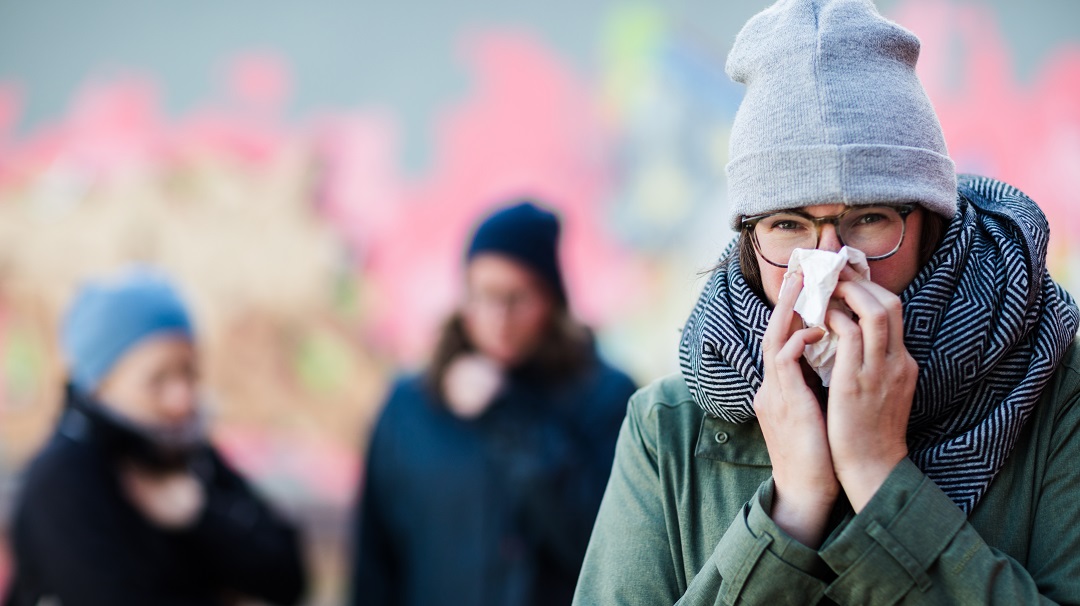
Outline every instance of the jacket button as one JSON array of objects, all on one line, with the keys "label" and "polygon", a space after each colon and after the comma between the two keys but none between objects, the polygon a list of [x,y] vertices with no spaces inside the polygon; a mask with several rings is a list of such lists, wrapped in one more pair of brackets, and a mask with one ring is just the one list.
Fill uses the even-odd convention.
[{"label": "jacket button", "polygon": [[720,444],[724,444],[728,442],[729,438],[728,433],[721,431],[715,434],[714,438],[716,442]]}]

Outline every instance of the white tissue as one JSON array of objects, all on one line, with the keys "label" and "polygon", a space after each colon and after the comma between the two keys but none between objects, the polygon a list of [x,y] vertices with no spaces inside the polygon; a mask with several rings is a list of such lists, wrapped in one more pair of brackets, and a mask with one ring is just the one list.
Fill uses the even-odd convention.
[{"label": "white tissue", "polygon": [[803,275],[803,288],[794,306],[794,310],[800,315],[806,327],[821,327],[826,334],[819,342],[805,346],[804,357],[821,378],[823,386],[829,386],[834,362],[838,337],[825,327],[825,315],[842,269],[849,264],[866,279],[870,279],[869,267],[864,254],[860,250],[844,246],[837,253],[814,249],[797,249],[792,252],[782,288],[787,287],[787,278],[799,269]]}]

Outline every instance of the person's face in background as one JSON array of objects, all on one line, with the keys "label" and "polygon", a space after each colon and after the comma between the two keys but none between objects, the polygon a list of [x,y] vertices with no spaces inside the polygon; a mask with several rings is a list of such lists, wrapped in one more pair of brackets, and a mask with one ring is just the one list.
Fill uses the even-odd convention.
[{"label": "person's face in background", "polygon": [[503,366],[512,367],[521,364],[537,349],[552,320],[556,304],[549,287],[524,265],[498,254],[481,254],[471,260],[466,271],[466,300],[463,310],[464,327],[468,337],[479,352]]},{"label": "person's face in background", "polygon": [[[898,295],[907,287],[919,271],[919,253],[921,246],[921,241],[923,210],[918,208],[906,218],[906,229],[903,241],[896,253],[884,259],[868,261],[870,271],[871,281]],[[755,250],[760,271],[763,289],[770,303],[775,305],[778,298],[784,275],[787,269],[770,264]],[[823,227],[817,249],[838,252],[842,246],[837,236],[835,226],[827,224]],[[839,214],[848,208],[841,204],[807,206],[801,210],[815,217],[819,217]]]},{"label": "person's face in background", "polygon": [[131,421],[143,426],[163,428],[178,427],[192,421],[197,414],[199,380],[195,348],[188,338],[168,335],[148,339],[136,345],[122,357],[109,373],[95,394],[103,404]]}]

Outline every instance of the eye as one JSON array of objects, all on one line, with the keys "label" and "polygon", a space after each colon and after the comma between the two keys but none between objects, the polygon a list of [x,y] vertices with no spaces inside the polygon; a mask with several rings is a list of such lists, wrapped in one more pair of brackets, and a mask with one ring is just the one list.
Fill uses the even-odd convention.
[{"label": "eye", "polygon": [[792,234],[801,232],[810,229],[810,226],[805,219],[796,216],[788,215],[781,215],[769,218],[763,221],[762,225],[768,232]]},{"label": "eye", "polygon": [[881,212],[868,212],[857,217],[854,222],[854,225],[869,225],[889,220],[889,217],[885,214]]}]

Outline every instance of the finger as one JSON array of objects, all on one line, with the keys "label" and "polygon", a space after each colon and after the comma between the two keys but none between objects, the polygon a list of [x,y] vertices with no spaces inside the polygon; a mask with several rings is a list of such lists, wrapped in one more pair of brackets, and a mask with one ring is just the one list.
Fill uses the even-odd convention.
[{"label": "finger", "polygon": [[821,328],[814,327],[799,330],[795,332],[776,356],[775,365],[775,376],[781,389],[788,393],[796,393],[809,390],[802,372],[801,361],[806,346],[819,341],[824,337],[825,332]]},{"label": "finger", "polygon": [[881,303],[867,288],[868,282],[859,282],[843,281],[838,283],[837,287],[833,293],[833,297],[842,301],[858,316],[864,354],[872,361],[883,361],[886,354],[889,350],[891,334],[890,327],[890,320],[888,311]]},{"label": "finger", "polygon": [[792,322],[794,314],[794,305],[803,287],[803,274],[797,271],[785,277],[780,291],[777,302],[772,312],[764,337],[769,343],[769,348],[773,351],[778,351],[789,338],[792,332]]},{"label": "finger", "polygon": [[848,265],[841,273],[841,280],[856,282],[865,288],[887,310],[889,322],[889,351],[892,352],[894,346],[902,345],[904,337],[903,322],[903,309],[900,299],[896,294],[871,280],[865,279]]},{"label": "finger", "polygon": [[849,264],[844,266],[839,276],[840,280],[855,282],[865,282],[870,281],[857,271]]},{"label": "finger", "polygon": [[864,363],[862,330],[859,325],[844,312],[836,309],[827,310],[826,319],[826,326],[838,337],[834,369],[834,376],[857,372],[862,368]]}]

